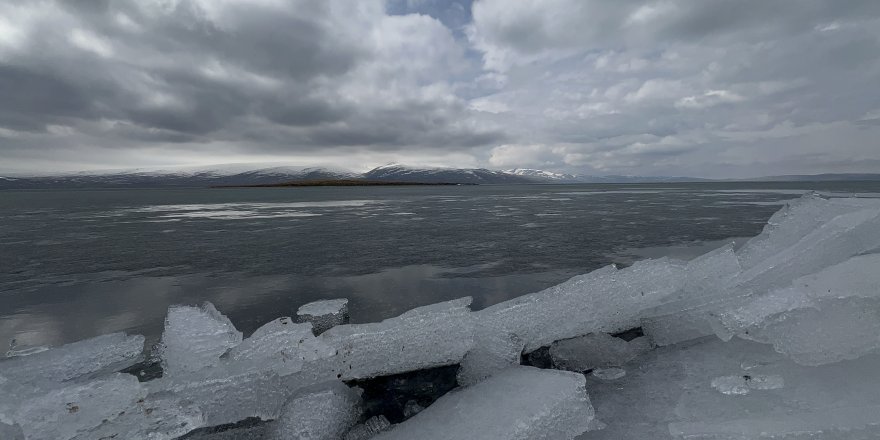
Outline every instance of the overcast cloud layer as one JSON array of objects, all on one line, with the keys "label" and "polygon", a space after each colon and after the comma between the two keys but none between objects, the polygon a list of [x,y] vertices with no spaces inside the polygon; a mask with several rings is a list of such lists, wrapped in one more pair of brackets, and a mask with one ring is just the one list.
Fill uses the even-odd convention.
[{"label": "overcast cloud layer", "polygon": [[182,0],[72,1],[7,0],[0,4],[0,171],[96,169],[277,161],[302,165],[325,164],[360,169],[395,161],[419,165],[529,167],[581,173],[741,177],[773,174],[880,171],[880,3],[876,0],[487,0],[467,1],[415,0]]}]

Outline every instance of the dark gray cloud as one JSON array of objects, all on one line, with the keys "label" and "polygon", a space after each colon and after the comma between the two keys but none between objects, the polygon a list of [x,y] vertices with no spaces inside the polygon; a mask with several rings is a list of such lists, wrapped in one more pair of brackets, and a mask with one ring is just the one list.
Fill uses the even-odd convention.
[{"label": "dark gray cloud", "polygon": [[0,153],[41,149],[70,149],[72,142],[83,150],[94,149],[96,163],[115,144],[119,162],[128,150],[162,148],[187,156],[213,143],[222,144],[218,151],[237,149],[241,154],[282,154],[296,160],[297,155],[317,155],[339,147],[406,151],[457,150],[490,145],[504,138],[497,129],[468,123],[471,112],[449,82],[469,63],[451,30],[427,14],[387,15],[384,2],[272,0],[246,1],[153,1],[51,2],[13,2],[0,7],[0,130]]},{"label": "dark gray cloud", "polygon": [[880,3],[871,1],[785,0],[770,2],[755,1],[691,0],[623,2],[599,0],[565,0],[509,2],[484,0],[474,5],[474,22],[467,31],[472,44],[482,50],[484,66],[501,86],[473,102],[474,107],[495,113],[494,120],[516,120],[511,137],[520,141],[491,150],[490,162],[498,166],[527,166],[531,156],[562,169],[615,173],[745,176],[779,172],[820,172],[849,163],[851,171],[880,171],[875,168],[880,151],[872,137],[880,134],[870,121],[880,108],[880,95],[872,85],[880,81]]},{"label": "dark gray cloud", "polygon": [[0,6],[0,169],[99,167],[103,168],[270,160],[363,167],[391,160],[439,165],[527,166],[577,172],[650,174],[745,175],[770,172],[878,171],[880,124],[880,3],[874,0],[518,0],[364,0],[109,0],[82,2],[9,0]]}]

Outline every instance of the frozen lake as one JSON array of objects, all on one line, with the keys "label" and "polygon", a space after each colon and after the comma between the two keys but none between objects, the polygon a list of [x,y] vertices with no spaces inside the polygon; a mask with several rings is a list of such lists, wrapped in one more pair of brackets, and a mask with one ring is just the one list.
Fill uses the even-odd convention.
[{"label": "frozen lake", "polygon": [[730,238],[757,235],[770,215],[785,202],[813,189],[845,195],[873,196],[880,192],[880,182],[826,182],[818,183],[724,183],[612,185],[522,185],[512,186],[292,188],[33,191],[1,191],[0,201],[0,353],[13,337],[22,345],[55,345],[122,330],[157,338],[169,304],[196,304],[209,299],[246,333],[279,315],[293,315],[298,306],[316,299],[349,297],[353,322],[376,321],[422,305],[472,295],[475,310],[549,286],[612,262],[628,264],[637,259],[668,255],[688,259]]}]

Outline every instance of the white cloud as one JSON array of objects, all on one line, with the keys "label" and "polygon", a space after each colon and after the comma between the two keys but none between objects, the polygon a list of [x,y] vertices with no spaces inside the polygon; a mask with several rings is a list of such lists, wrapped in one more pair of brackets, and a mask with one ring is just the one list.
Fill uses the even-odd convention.
[{"label": "white cloud", "polygon": [[[393,161],[453,166],[542,167],[554,170],[639,174],[750,174],[774,169],[844,167],[850,157],[861,157],[861,164],[880,163],[880,149],[865,149],[866,136],[879,130],[876,117],[880,71],[880,3],[874,0],[734,0],[477,0],[470,14],[437,1],[177,0],[70,2],[44,0],[0,3],[0,149],[6,166],[46,165],[48,157],[106,167],[149,159],[159,151],[163,161],[242,161],[247,158],[361,165]],[[820,152],[819,139],[829,145]]]}]

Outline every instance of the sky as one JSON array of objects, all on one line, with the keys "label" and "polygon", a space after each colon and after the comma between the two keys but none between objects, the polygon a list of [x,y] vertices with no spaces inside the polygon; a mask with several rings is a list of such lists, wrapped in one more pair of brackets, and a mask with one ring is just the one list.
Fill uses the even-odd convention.
[{"label": "sky", "polygon": [[723,177],[880,171],[880,0],[246,0],[99,0],[79,1],[1,0],[0,5],[0,172],[12,172],[171,167],[250,162],[332,166],[361,170],[392,162],[421,166],[536,168],[573,173]]}]

